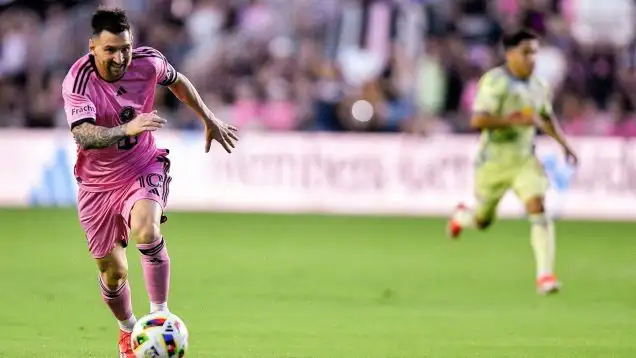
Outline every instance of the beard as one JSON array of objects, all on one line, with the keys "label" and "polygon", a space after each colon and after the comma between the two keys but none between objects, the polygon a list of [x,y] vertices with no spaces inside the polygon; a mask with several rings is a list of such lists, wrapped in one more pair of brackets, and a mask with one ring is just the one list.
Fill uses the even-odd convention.
[{"label": "beard", "polygon": [[128,66],[127,64],[123,64],[109,63],[107,68],[110,76],[115,78],[120,77],[123,75],[126,70]]}]

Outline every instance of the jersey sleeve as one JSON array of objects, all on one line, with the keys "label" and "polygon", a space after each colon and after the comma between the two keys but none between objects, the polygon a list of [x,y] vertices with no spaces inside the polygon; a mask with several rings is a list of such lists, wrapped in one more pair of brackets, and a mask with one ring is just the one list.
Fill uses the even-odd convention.
[{"label": "jersey sleeve", "polygon": [[68,123],[71,129],[80,124],[88,122],[91,123],[96,123],[96,107],[92,101],[87,96],[63,90],[63,94],[64,108]]},{"label": "jersey sleeve", "polygon": [[176,82],[177,78],[177,72],[173,66],[160,51],[150,47],[145,47],[140,51],[143,57],[149,57],[151,61],[155,68],[156,74],[156,84],[164,86],[168,86]]},{"label": "jersey sleeve", "polygon": [[477,92],[473,104],[472,109],[473,113],[483,113],[496,115],[500,110],[501,104],[506,91],[507,83],[507,76],[490,72],[483,75],[478,84]]}]

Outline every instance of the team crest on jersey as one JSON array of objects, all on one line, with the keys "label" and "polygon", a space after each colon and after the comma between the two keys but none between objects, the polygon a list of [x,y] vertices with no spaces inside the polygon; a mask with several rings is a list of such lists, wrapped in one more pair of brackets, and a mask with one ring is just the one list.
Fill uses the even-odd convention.
[{"label": "team crest on jersey", "polygon": [[134,108],[130,106],[126,106],[121,109],[119,113],[119,119],[121,123],[126,123],[132,120],[136,116],[136,112]]}]

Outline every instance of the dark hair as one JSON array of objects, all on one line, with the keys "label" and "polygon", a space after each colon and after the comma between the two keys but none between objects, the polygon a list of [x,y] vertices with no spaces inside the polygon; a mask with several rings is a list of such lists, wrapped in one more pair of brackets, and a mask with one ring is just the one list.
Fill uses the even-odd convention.
[{"label": "dark hair", "polygon": [[118,8],[111,8],[99,7],[93,15],[91,23],[93,31],[93,35],[98,35],[102,33],[102,31],[106,31],[117,34],[130,30],[130,25],[125,10]]},{"label": "dark hair", "polygon": [[505,50],[518,46],[522,42],[528,40],[535,40],[539,39],[539,36],[531,30],[526,29],[522,29],[515,32],[504,35],[502,41],[503,46]]}]

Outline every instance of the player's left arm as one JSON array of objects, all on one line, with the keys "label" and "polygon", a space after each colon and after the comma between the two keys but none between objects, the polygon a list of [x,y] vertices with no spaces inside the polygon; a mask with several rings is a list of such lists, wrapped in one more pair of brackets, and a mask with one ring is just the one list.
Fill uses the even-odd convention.
[{"label": "player's left arm", "polygon": [[578,159],[572,148],[567,141],[565,134],[554,113],[550,99],[548,94],[546,94],[541,110],[539,114],[542,120],[542,124],[541,128],[544,132],[546,134],[551,137],[561,145],[565,151],[567,159],[570,160],[574,164],[578,163]]},{"label": "player's left arm", "polygon": [[194,86],[186,76],[176,71],[175,80],[167,88],[183,103],[189,106],[205,124],[205,122],[218,120],[213,113],[207,106]]},{"label": "player's left arm", "polygon": [[168,87],[171,92],[183,103],[187,105],[194,111],[205,126],[206,135],[205,153],[209,152],[213,140],[218,141],[229,154],[232,148],[236,147],[234,141],[239,141],[235,134],[237,128],[231,125],[225,123],[216,117],[212,111],[206,106],[199,93],[189,79],[184,75],[175,70],[175,69],[160,52],[154,49],[148,48],[143,51],[152,54],[153,62],[157,76],[157,84]]},{"label": "player's left arm", "polygon": [[236,147],[234,141],[239,141],[235,134],[237,128],[222,121],[216,117],[203,101],[197,90],[188,78],[184,75],[177,72],[175,81],[168,86],[171,92],[183,103],[189,106],[198,116],[204,124],[206,132],[206,136],[205,153],[209,152],[212,140],[217,140],[229,154],[232,148]]}]

